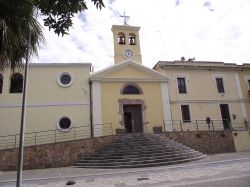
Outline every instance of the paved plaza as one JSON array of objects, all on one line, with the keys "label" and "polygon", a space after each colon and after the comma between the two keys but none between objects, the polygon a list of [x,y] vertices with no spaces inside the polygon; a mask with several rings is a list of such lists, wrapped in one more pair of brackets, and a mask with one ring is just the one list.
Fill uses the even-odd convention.
[{"label": "paved plaza", "polygon": [[[33,170],[28,170],[23,172],[23,179],[22,186],[27,187],[65,187],[69,186],[78,187],[131,187],[135,186],[142,187],[178,187],[220,187],[224,186],[231,187],[250,187],[250,152],[241,152],[239,153],[233,153],[210,155],[203,159],[198,161],[175,165],[158,167],[129,169],[96,169],[76,168],[70,167]],[[16,172],[0,172],[0,187],[11,187],[15,185]],[[75,185],[65,185],[69,181],[75,181]]]}]

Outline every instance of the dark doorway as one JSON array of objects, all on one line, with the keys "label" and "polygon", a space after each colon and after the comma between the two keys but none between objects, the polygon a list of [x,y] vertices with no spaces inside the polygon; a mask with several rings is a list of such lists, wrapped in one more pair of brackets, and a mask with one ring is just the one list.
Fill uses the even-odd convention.
[{"label": "dark doorway", "polygon": [[123,105],[124,117],[124,126],[125,124],[126,133],[139,133],[143,132],[142,116],[142,112],[141,105]]},{"label": "dark doorway", "polygon": [[224,129],[230,129],[230,125],[231,121],[230,116],[228,105],[229,104],[220,104],[221,115],[223,123]]}]

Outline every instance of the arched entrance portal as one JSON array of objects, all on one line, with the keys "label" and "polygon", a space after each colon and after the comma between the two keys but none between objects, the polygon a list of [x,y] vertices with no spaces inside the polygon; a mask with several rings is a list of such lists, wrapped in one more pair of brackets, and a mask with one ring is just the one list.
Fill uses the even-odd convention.
[{"label": "arched entrance portal", "polygon": [[127,134],[128,133],[139,133],[143,132],[142,112],[142,108],[141,105],[137,104],[132,104],[134,105],[128,104],[127,105],[123,105],[123,110],[124,126]]}]

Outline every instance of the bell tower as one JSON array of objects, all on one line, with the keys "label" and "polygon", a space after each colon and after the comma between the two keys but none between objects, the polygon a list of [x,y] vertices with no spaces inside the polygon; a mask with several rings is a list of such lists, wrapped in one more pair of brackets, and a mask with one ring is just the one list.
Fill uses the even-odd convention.
[{"label": "bell tower", "polygon": [[122,16],[120,17],[124,17],[124,25],[113,25],[112,27],[114,46],[114,58],[115,64],[122,62],[126,60],[130,59],[137,62],[138,63],[142,63],[140,47],[139,34],[140,27],[131,26],[127,24],[126,19],[129,16]]}]

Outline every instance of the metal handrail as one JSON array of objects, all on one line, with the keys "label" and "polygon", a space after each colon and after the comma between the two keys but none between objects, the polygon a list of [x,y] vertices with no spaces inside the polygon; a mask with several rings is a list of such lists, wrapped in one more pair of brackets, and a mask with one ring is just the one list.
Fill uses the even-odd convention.
[{"label": "metal handrail", "polygon": [[[164,128],[163,127],[164,132],[166,128],[165,126],[170,125],[172,126],[174,131],[214,131],[229,130],[227,129],[234,130],[248,130],[249,128],[249,126],[247,124],[243,123],[237,123],[226,120],[225,119],[221,120],[211,120],[210,124],[207,124],[206,120],[198,119],[197,120],[193,120],[188,122],[184,122],[181,120],[164,120],[163,122]],[[229,126],[224,126],[224,124],[226,124]]]},{"label": "metal handrail", "polygon": [[[25,133],[25,146],[38,145],[44,144],[53,143],[64,141],[68,141],[84,139],[92,137],[91,136],[91,125],[82,125],[84,126],[79,126],[70,128],[67,132],[64,132],[58,129],[43,131],[29,132]],[[19,143],[19,134],[14,134],[12,135],[0,136],[0,150],[5,149],[14,148],[18,147]],[[113,134],[112,123],[105,123],[101,124],[93,124],[95,130],[101,128],[103,133],[106,135],[111,135]]]}]

